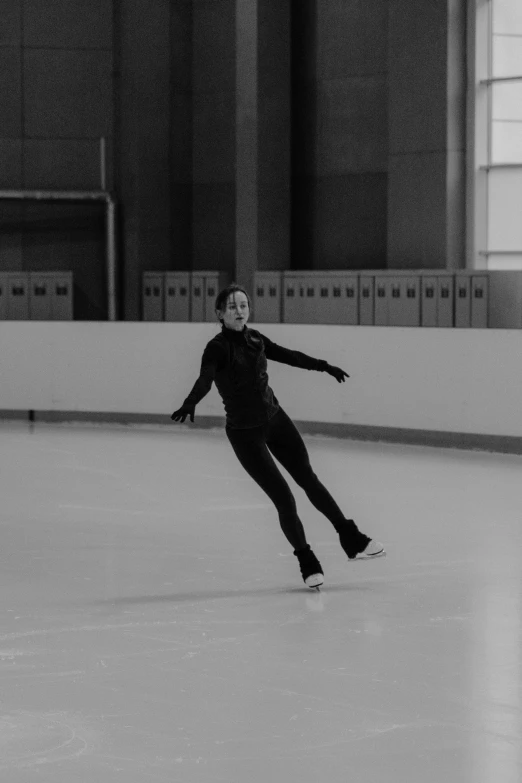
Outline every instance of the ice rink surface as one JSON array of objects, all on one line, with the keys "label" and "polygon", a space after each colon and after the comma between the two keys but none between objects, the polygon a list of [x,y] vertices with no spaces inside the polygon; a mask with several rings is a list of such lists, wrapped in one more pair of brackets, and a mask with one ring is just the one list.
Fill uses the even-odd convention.
[{"label": "ice rink surface", "polygon": [[314,469],[344,511],[363,531],[385,543],[388,557],[369,562],[348,562],[329,522],[317,513],[301,490],[290,480],[310,542],[325,569],[325,584],[320,594],[306,589],[270,502],[240,467],[222,430],[190,430],[189,426],[140,427],[0,423],[1,570],[0,633],[0,780],[4,783],[388,783],[516,783],[522,782],[522,457],[305,437]]}]

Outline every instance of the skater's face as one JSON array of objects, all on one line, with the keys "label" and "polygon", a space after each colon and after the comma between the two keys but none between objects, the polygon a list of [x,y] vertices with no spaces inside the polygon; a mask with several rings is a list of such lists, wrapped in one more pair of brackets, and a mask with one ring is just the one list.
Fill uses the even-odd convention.
[{"label": "skater's face", "polygon": [[247,297],[242,291],[236,291],[229,295],[226,304],[225,309],[219,312],[219,316],[223,321],[225,326],[230,329],[241,331],[247,323],[249,316],[249,306]]}]

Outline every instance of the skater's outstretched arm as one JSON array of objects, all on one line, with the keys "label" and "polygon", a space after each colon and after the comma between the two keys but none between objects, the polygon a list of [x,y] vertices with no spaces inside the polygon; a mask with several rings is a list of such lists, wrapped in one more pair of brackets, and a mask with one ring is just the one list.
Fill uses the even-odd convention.
[{"label": "skater's outstretched arm", "polygon": [[219,345],[212,341],[206,347],[202,358],[200,374],[190,393],[185,400],[181,408],[174,412],[171,417],[172,420],[184,422],[188,415],[190,419],[194,423],[195,406],[206,396],[210,390],[218,367],[223,358],[223,352]]},{"label": "skater's outstretched arm", "polygon": [[259,333],[264,343],[266,358],[277,362],[304,369],[322,372],[326,372],[336,378],[339,382],[343,382],[349,375],[341,369],[333,366],[324,360],[316,359],[305,354],[299,351],[291,350],[278,345],[265,336]]}]

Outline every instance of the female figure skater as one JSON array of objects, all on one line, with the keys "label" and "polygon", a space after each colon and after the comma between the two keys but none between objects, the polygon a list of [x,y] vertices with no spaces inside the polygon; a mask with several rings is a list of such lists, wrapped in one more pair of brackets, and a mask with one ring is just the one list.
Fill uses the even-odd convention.
[{"label": "female figure skater", "polygon": [[305,369],[326,372],[341,383],[349,376],[341,369],[297,351],[286,349],[276,344],[256,330],[247,328],[251,305],[247,292],[240,285],[232,284],[220,292],[215,303],[216,314],[222,325],[221,333],[208,342],[203,354],[199,378],[181,407],[171,415],[171,420],[184,422],[188,415],[193,423],[195,407],[210,390],[214,381],[223,401],[226,414],[226,434],[237,457],[246,471],[276,505],[282,530],[291,545],[298,560],[304,583],[312,589],[324,583],[324,572],[317,558],[308,544],[291,489],[274,461],[274,456],[305,492],[313,505],[329,519],[339,536],[340,543],[349,559],[367,559],[385,555],[384,546],[359,531],[354,521],[345,517],[333,498],[312,470],[306,447],[298,430],[278,402],[268,383],[267,359]]}]

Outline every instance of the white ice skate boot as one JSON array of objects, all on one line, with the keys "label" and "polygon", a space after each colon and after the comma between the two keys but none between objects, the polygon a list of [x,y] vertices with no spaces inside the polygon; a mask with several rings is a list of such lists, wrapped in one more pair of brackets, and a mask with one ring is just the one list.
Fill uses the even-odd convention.
[{"label": "white ice skate boot", "polygon": [[379,542],[372,539],[365,548],[365,549],[355,555],[353,559],[357,560],[368,559],[373,559],[379,557],[385,556],[386,554],[383,544]]},{"label": "white ice skate boot", "polygon": [[341,529],[339,533],[339,537],[341,545],[350,560],[355,560],[372,559],[386,555],[383,544],[370,538],[358,530],[353,520],[346,520],[346,526]]},{"label": "white ice skate boot", "polygon": [[314,588],[318,589],[324,582],[324,576],[322,568],[316,556],[311,550],[308,545],[305,549],[299,550],[294,550],[294,553],[298,559],[303,579],[306,585],[310,588]]}]

